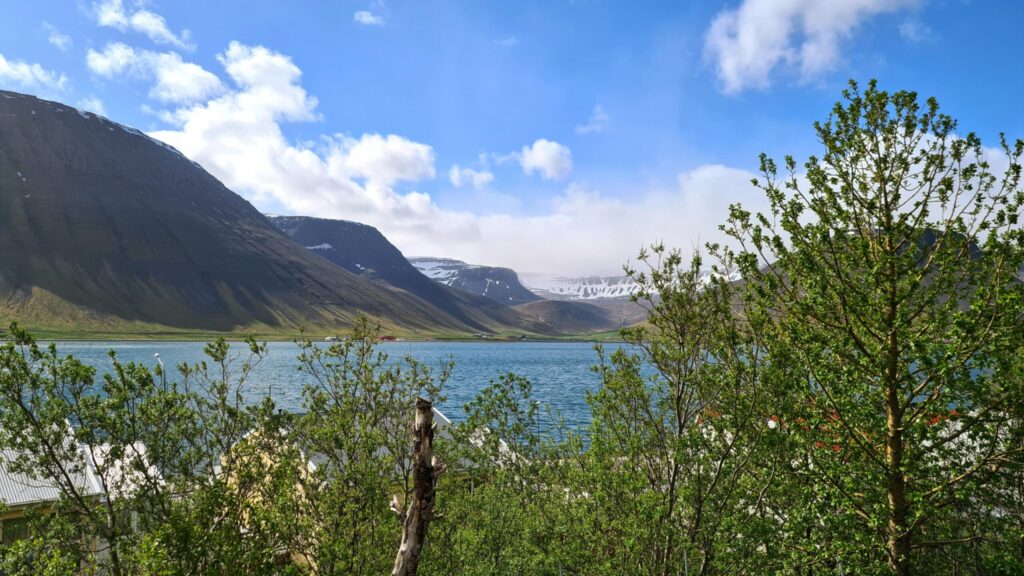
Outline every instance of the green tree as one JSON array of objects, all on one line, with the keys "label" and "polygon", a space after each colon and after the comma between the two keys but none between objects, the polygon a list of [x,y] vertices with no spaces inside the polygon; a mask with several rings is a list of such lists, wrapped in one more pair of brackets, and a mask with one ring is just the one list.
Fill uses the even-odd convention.
[{"label": "green tree", "polygon": [[[442,391],[451,369],[450,362],[436,371],[410,358],[393,361],[377,344],[379,329],[360,316],[349,338],[325,347],[300,341],[299,369],[308,380],[303,392],[303,412],[286,425],[287,450],[278,453],[279,491],[265,500],[276,508],[266,512],[278,520],[274,524],[305,568],[316,574],[378,574],[390,571],[402,529],[388,502],[396,497],[403,506],[412,492],[411,431],[416,397],[423,397],[435,402],[442,400]],[[436,445],[443,460],[443,439],[439,437]]]},{"label": "green tree", "polygon": [[41,349],[29,335],[13,324],[8,340],[0,350],[0,444],[12,454],[5,465],[11,470],[57,487],[62,497],[58,511],[72,515],[87,537],[80,539],[84,547],[95,536],[107,569],[116,576],[130,573],[136,532],[132,529],[139,512],[162,514],[171,504],[171,495],[158,470],[177,465],[181,452],[166,445],[166,439],[174,437],[175,415],[182,404],[180,395],[159,390],[149,371],[140,365],[119,363],[111,353],[115,373],[105,375],[97,385],[94,369],[70,357],[59,357],[54,344]]},{"label": "green tree", "polygon": [[805,503],[786,507],[776,546],[786,565],[866,574],[947,571],[954,561],[960,571],[990,572],[986,559],[971,558],[978,544],[1002,541],[1001,522],[984,522],[975,504],[994,488],[995,471],[1020,466],[1022,451],[1013,431],[1013,415],[1020,410],[1020,374],[1003,369],[1020,349],[1023,289],[1019,276],[1024,261],[1024,238],[1019,220],[1023,196],[1020,185],[1022,142],[1001,144],[1009,168],[997,174],[991,164],[998,157],[973,134],[958,135],[956,121],[941,113],[934,98],[922,103],[914,92],[884,92],[873,81],[863,90],[853,81],[826,121],[814,125],[824,155],[808,159],[801,175],[794,160],[787,156],[782,177],[773,161],[762,155],[762,177],[754,182],[770,200],[770,213],[753,215],[735,205],[724,229],[741,244],[736,257],[745,281],[745,314],[763,319],[767,357],[789,361],[794,371],[779,383],[780,434],[787,438],[793,485]]},{"label": "green tree", "polygon": [[465,406],[466,420],[456,428],[449,451],[450,470],[442,478],[438,499],[446,519],[431,526],[436,538],[426,551],[423,573],[476,575],[597,573],[581,530],[585,530],[582,483],[579,477],[582,442],[557,415],[533,398],[531,381],[514,374],[506,374],[492,381]]},{"label": "green tree", "polygon": [[648,307],[648,322],[621,332],[628,346],[600,358],[601,388],[588,399],[594,416],[590,431],[591,445],[582,466],[586,492],[591,495],[598,544],[594,554],[612,554],[620,572],[651,574],[699,574],[736,573],[758,542],[754,537],[738,538],[741,530],[752,535],[763,517],[756,495],[775,474],[770,466],[761,469],[764,438],[770,432],[766,396],[758,378],[764,345],[757,333],[746,330],[733,312],[734,288],[724,275],[729,263],[707,275],[699,256],[685,264],[679,252],[657,245],[641,254],[642,271],[626,268],[639,289],[634,298]]},{"label": "green tree", "polygon": [[[200,574],[255,574],[272,572],[271,539],[260,539],[261,533],[249,530],[246,521],[250,508],[246,495],[232,484],[231,446],[266,419],[273,406],[267,402],[244,405],[241,390],[251,370],[265,352],[263,347],[250,340],[250,354],[235,379],[228,345],[221,339],[205,348],[212,365],[182,366],[183,384],[167,383],[164,372],[133,363],[123,364],[111,353],[112,371],[97,379],[95,369],[69,356],[61,357],[53,343],[44,349],[15,324],[0,355],[0,445],[13,455],[5,464],[11,470],[57,488],[61,496],[50,522],[40,524],[40,537],[48,547],[61,553],[35,556],[63,561],[70,558],[114,575],[145,573]],[[67,537],[70,525],[78,537]]]}]

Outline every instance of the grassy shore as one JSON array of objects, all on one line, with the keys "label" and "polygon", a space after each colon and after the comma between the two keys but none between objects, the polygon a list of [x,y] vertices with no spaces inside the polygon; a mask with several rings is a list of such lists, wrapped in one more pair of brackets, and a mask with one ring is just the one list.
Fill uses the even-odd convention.
[{"label": "grassy shore", "polygon": [[[251,335],[259,341],[278,342],[289,342],[305,337],[313,341],[321,341],[327,336],[343,336],[350,331],[346,326],[332,331],[319,328],[310,331],[256,329],[252,330],[242,329],[228,332],[179,330],[171,328],[151,327],[141,330],[100,330],[90,329],[80,330],[63,328],[57,329],[42,327],[24,326],[40,341],[167,341],[208,342],[220,337],[237,342]],[[415,333],[399,330],[393,332],[383,328],[381,333],[408,341],[469,342],[510,342],[519,340],[560,342],[569,341],[602,342],[619,342],[621,338],[617,330],[597,333],[553,336],[524,333],[509,333],[489,334],[482,338],[466,333],[435,332]],[[6,334],[6,327],[0,330],[0,338]]]}]

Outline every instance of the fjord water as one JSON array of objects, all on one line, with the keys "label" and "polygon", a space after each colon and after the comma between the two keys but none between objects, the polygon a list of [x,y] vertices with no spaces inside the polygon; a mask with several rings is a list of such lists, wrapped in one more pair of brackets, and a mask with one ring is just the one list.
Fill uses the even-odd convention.
[{"label": "fjord water", "polygon": [[[597,390],[600,377],[591,369],[599,360],[592,343],[580,342],[391,342],[381,344],[379,349],[389,355],[389,361],[397,361],[407,356],[425,363],[437,372],[448,359],[454,361],[454,368],[445,389],[446,400],[438,407],[452,420],[458,421],[464,418],[463,406],[492,380],[511,372],[527,378],[532,382],[534,399],[548,405],[563,417],[567,426],[577,428],[590,422],[590,413],[585,399],[587,391]],[[59,342],[56,347],[61,355],[72,355],[97,369],[98,375],[111,371],[110,350],[114,350],[121,362],[136,362],[155,367],[157,352],[167,369],[168,381],[181,381],[176,368],[182,362],[193,364],[205,359],[202,342]],[[268,354],[254,371],[245,389],[246,398],[256,398],[269,394],[282,409],[294,411],[301,410],[301,391],[308,378],[298,370],[298,346],[290,342],[273,342],[268,344]],[[249,352],[244,344],[232,343],[233,369],[237,373]],[[621,344],[606,344],[605,349],[610,352]],[[549,424],[545,415],[543,424],[546,429]]]}]

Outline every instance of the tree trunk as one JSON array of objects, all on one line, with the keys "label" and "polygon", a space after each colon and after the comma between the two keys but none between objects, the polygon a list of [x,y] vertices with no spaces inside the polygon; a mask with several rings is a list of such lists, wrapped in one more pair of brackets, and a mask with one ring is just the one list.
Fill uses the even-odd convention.
[{"label": "tree trunk", "polygon": [[903,451],[902,424],[899,411],[897,390],[890,389],[887,401],[887,461],[889,476],[887,482],[887,490],[889,514],[887,530],[888,539],[887,543],[890,571],[900,576],[907,576],[909,572],[910,539],[907,530],[907,518],[906,481],[903,471]]},{"label": "tree trunk", "polygon": [[[910,572],[910,536],[907,530],[908,505],[906,476],[904,470],[903,405],[899,385],[899,371],[900,349],[897,330],[898,318],[897,288],[899,277],[894,261],[898,251],[891,234],[885,236],[885,254],[887,258],[887,277],[888,307],[885,322],[886,329],[887,363],[885,376],[886,392],[886,460],[888,477],[886,486],[888,505],[887,544],[890,571],[900,576],[908,576]],[[892,218],[895,208],[890,208],[885,217],[885,230],[893,230]]]},{"label": "tree trunk", "polygon": [[398,513],[403,526],[401,545],[396,556],[392,576],[412,576],[416,575],[428,524],[434,518],[435,490],[436,480],[443,470],[443,466],[434,464],[432,446],[434,435],[432,405],[430,401],[418,397],[416,404],[413,457],[413,495],[406,511],[401,511],[396,495],[391,507]]}]

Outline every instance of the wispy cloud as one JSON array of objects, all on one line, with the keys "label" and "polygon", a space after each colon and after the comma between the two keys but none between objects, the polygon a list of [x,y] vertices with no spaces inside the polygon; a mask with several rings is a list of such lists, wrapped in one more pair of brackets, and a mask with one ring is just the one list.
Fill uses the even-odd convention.
[{"label": "wispy cloud", "polygon": [[501,48],[511,48],[516,46],[520,43],[519,39],[515,36],[510,36],[499,39],[493,41],[494,45]]},{"label": "wispy cloud", "polygon": [[31,63],[21,60],[8,60],[0,53],[0,86],[14,87],[28,89],[43,89],[58,92],[63,91],[68,85],[66,74],[45,69],[37,63]]},{"label": "wispy cloud", "polygon": [[43,21],[43,26],[48,33],[48,42],[62,51],[67,50],[73,43],[72,39],[69,35],[61,33],[57,28],[48,22]]},{"label": "wispy cloud", "polygon": [[172,52],[161,53],[136,49],[122,43],[110,43],[101,51],[89,49],[86,59],[87,66],[93,74],[106,78],[114,78],[125,77],[155,81],[149,92],[150,97],[163,102],[183,104],[204,100],[222,93],[225,89],[217,76],[196,64],[184,61],[179,54]]},{"label": "wispy cloud", "polygon": [[384,26],[385,22],[383,17],[366,10],[362,10],[360,11],[356,11],[353,16],[353,21],[364,26]]},{"label": "wispy cloud", "polygon": [[860,24],[878,14],[897,11],[915,5],[918,0],[848,0],[840,1],[794,0],[783,2],[775,0],[744,0],[738,8],[722,11],[712,21],[705,38],[705,54],[714,65],[724,93],[736,93],[749,88],[767,89],[770,85],[772,73],[781,67],[795,70],[803,81],[807,81],[835,68],[840,59],[840,48]]},{"label": "wispy cloud", "polygon": [[390,15],[390,10],[384,0],[372,0],[367,9],[354,12],[353,17],[354,22],[363,26],[378,27],[385,26],[387,17]]},{"label": "wispy cloud", "polygon": [[99,98],[94,95],[78,100],[76,106],[81,109],[102,115],[106,115],[104,104]]},{"label": "wispy cloud", "polygon": [[932,37],[933,32],[929,26],[917,20],[909,20],[900,24],[898,28],[900,35],[907,41],[915,43],[922,42]]},{"label": "wispy cloud", "polygon": [[606,112],[601,105],[596,105],[593,109],[590,117],[586,123],[575,127],[576,134],[587,134],[604,132],[608,130],[610,126],[610,117]]},{"label": "wispy cloud", "polygon": [[449,180],[453,186],[457,188],[470,184],[476,189],[482,189],[489,185],[494,179],[493,173],[487,170],[477,170],[469,168],[463,168],[456,164],[449,169]]},{"label": "wispy cloud", "polygon": [[190,34],[188,30],[183,30],[176,34],[170,30],[163,16],[154,12],[138,7],[134,10],[129,10],[125,8],[123,0],[103,0],[93,3],[93,12],[97,22],[100,26],[111,27],[123,32],[132,31],[141,33],[157,44],[169,44],[185,50],[192,50],[196,47],[190,42]]}]

